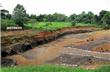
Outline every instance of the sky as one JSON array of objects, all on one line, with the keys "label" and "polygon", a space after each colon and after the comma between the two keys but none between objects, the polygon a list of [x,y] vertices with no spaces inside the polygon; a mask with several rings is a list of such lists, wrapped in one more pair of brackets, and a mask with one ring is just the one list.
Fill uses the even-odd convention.
[{"label": "sky", "polygon": [[74,13],[78,14],[82,12],[83,11],[85,11],[87,13],[88,11],[92,11],[93,13],[97,14],[102,10],[106,10],[110,11],[110,0],[1,0],[0,3],[1,5],[0,6],[2,6],[1,9],[5,9],[8,10],[12,15],[13,10],[17,4],[19,4],[23,5],[26,10],[27,13],[30,14],[37,14],[35,15],[44,14],[51,14],[55,13],[55,12],[64,14],[66,15],[70,15]]}]

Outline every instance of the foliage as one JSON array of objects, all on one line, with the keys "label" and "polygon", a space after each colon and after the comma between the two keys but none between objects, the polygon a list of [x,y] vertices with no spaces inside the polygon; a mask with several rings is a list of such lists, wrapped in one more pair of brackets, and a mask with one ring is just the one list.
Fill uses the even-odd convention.
[{"label": "foliage", "polygon": [[[82,13],[79,14],[72,14],[72,15],[68,16],[65,15],[65,14],[61,14],[61,13],[54,13],[54,14],[41,14],[37,16],[34,14],[29,15],[29,14],[26,14],[26,11],[25,8],[23,7],[24,6],[19,4],[14,8],[13,15],[9,14],[9,11],[4,9],[1,10],[1,17],[2,19],[6,19],[7,20],[7,19],[14,20],[15,24],[17,24],[18,26],[21,26],[24,27],[24,24],[27,24],[27,25],[25,25],[25,28],[33,28],[32,26],[33,26],[33,23],[35,27],[34,28],[38,28],[38,27],[41,29],[46,29],[47,30],[47,29],[52,29],[52,28],[48,28],[49,27],[53,26],[53,25],[48,24],[47,22],[56,22],[56,24],[57,24],[57,22],[62,22],[63,23],[64,22],[68,23],[68,22],[71,22],[71,25],[74,26],[76,25],[76,23],[81,23],[85,25],[86,24],[87,25],[87,24],[90,24],[93,25],[93,24],[97,24],[97,26],[99,26],[105,29],[110,29],[110,11],[105,11],[105,10],[103,10],[99,12],[99,15],[96,15],[90,11],[87,13],[83,11]],[[46,25],[44,25],[44,27],[39,27],[39,24],[38,23],[36,24],[36,22],[46,22],[47,24]],[[53,27],[53,29],[57,29],[58,27],[57,28]],[[46,29],[46,25],[49,25],[49,26],[47,26],[47,29]],[[30,25],[32,24],[32,26],[29,26],[29,23]],[[11,17],[13,17],[13,19]],[[38,26],[36,26],[38,24]],[[58,25],[56,25],[57,27]],[[61,28],[61,26],[59,28]],[[9,23],[6,23],[9,24]],[[64,25],[61,25],[64,26]],[[69,25],[70,26],[70,24]],[[42,25],[42,24],[41,25]],[[55,24],[54,24],[55,25]],[[3,26],[3,25],[2,25]]]},{"label": "foliage", "polygon": [[[25,24],[25,28],[29,29],[33,29],[44,30],[54,30],[62,28],[67,27],[73,26],[71,22],[38,22],[34,23],[31,23]],[[89,24],[83,23],[75,23],[74,27],[75,26],[89,26],[100,27],[100,26],[96,24],[92,24],[88,23]],[[73,23],[74,23],[74,22],[73,21]]]},{"label": "foliage", "polygon": [[4,9],[2,9],[1,12],[1,19],[11,19],[11,14],[9,14],[9,11]]},{"label": "foliage", "polygon": [[6,27],[12,26],[16,26],[13,20],[5,19],[1,19],[1,30],[6,30]]},{"label": "foliage", "polygon": [[82,13],[78,15],[74,14],[70,16],[70,21],[75,20],[73,21],[78,22],[81,23],[79,22],[88,23],[93,23],[94,19],[94,14],[93,13],[89,11],[87,14],[83,11]]},{"label": "foliage", "polygon": [[14,9],[13,14],[13,20],[15,21],[15,25],[16,23],[19,27],[20,26],[24,27],[24,24],[27,18],[26,15],[26,11],[23,6],[23,5],[18,4]]},{"label": "foliage", "polygon": [[45,15],[41,14],[38,16],[37,17],[37,21],[42,22],[62,22],[66,21],[67,18],[68,17],[63,14],[57,13],[52,14],[54,15],[48,14],[50,15],[43,14]]},{"label": "foliage", "polygon": [[77,22],[73,21],[71,22],[72,26],[75,26],[77,24],[75,23]]},{"label": "foliage", "polygon": [[31,19],[36,19],[38,17],[36,15],[32,14],[28,17]]},{"label": "foliage", "polygon": [[38,23],[31,23],[25,24],[25,27],[30,28],[34,27],[34,29],[45,30],[55,30],[60,28],[67,27],[71,26],[71,23],[69,22],[38,22],[40,23],[36,22]]}]

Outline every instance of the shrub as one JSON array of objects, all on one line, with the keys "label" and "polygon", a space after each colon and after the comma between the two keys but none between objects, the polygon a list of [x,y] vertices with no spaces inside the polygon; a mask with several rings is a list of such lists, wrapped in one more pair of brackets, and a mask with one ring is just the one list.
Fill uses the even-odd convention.
[{"label": "shrub", "polygon": [[106,24],[101,24],[100,27],[106,30],[109,29],[110,29],[110,25]]},{"label": "shrub", "polygon": [[73,21],[71,22],[72,26],[75,26],[77,24],[75,23],[77,22]]},{"label": "shrub", "polygon": [[46,26],[52,25],[52,22],[49,22],[44,25]]},{"label": "shrub", "polygon": [[4,30],[5,32],[6,28],[7,27],[12,26],[16,26],[13,20],[6,19],[2,19],[1,22],[1,30],[3,31]]}]

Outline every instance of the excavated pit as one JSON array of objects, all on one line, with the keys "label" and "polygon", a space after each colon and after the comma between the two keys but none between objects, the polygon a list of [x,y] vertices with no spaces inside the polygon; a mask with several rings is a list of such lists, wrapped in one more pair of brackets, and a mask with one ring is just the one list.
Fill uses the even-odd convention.
[{"label": "excavated pit", "polygon": [[[34,36],[30,38],[23,42],[17,44],[11,45],[9,49],[8,48],[3,50],[2,51],[2,66],[6,66],[23,65],[31,65],[29,64],[36,65],[48,63],[57,63],[74,64],[76,63],[77,65],[84,64],[104,63],[110,63],[110,60],[108,59],[104,59],[104,57],[108,58],[109,57],[109,53],[108,52],[107,56],[104,54],[101,55],[105,55],[101,57],[103,58],[92,57],[94,56],[88,56],[74,55],[69,55],[66,53],[65,52],[62,54],[64,48],[67,47],[66,50],[67,51],[69,50],[68,47],[72,47],[71,48],[76,45],[76,46],[80,45],[79,46],[83,45],[83,46],[87,44],[91,44],[93,42],[97,43],[99,41],[107,43],[109,43],[109,33],[104,33],[106,32],[110,32],[110,31],[105,31],[96,32],[96,34],[91,34],[93,35],[86,34],[84,32],[90,32],[95,30],[96,29],[88,28],[90,29],[84,28],[74,29],[70,28],[68,31],[68,27],[67,29],[60,29],[58,32],[58,30],[53,33],[54,32],[41,32]],[[86,46],[84,48],[82,47],[83,50],[79,50],[79,54],[78,52],[79,55],[80,51],[82,52],[86,52],[86,50],[90,50],[87,48],[85,48]],[[80,35],[81,34],[77,35],[77,33],[82,33],[82,31],[85,34]],[[82,49],[78,47],[74,47],[77,48],[74,50],[78,51],[78,49]],[[96,46],[99,44],[95,44],[95,45],[92,44],[93,47],[96,45]],[[93,51],[91,47],[90,49],[92,52]],[[102,32],[105,34],[99,34]],[[67,35],[69,34],[75,34],[73,35]],[[66,37],[62,37],[66,35],[68,36]],[[107,36],[105,37],[104,35],[105,35]],[[58,53],[61,52],[61,54]],[[96,54],[98,53],[93,53]],[[64,59],[59,59],[62,58]],[[102,43],[98,43],[100,44]],[[72,51],[71,49],[70,51]],[[75,51],[74,53],[76,53]],[[8,63],[9,61],[9,65]],[[98,36],[99,35],[101,36]],[[97,38],[94,38],[95,37]]]},{"label": "excavated pit", "polygon": [[60,38],[65,35],[72,34],[73,33],[74,34],[81,33],[90,32],[97,29],[93,28],[95,27],[91,27],[85,28],[87,27],[82,27],[80,28],[79,26],[79,29],[74,28],[70,27],[66,28],[65,28],[57,30],[53,32],[41,32],[36,35],[32,36],[26,36],[28,37],[24,36],[20,38],[19,36],[18,38],[9,36],[9,38],[5,37],[7,36],[1,38],[1,43],[2,41],[1,46],[2,44],[1,52],[1,56],[4,57],[11,55],[22,53],[35,47],[40,45],[45,44],[49,42],[53,41],[59,38]]}]

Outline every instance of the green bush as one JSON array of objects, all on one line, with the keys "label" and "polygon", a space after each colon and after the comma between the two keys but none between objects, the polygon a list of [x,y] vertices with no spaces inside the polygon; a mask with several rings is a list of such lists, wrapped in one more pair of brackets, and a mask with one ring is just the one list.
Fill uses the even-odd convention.
[{"label": "green bush", "polygon": [[73,21],[71,22],[72,26],[75,26],[77,24],[75,23],[77,22]]},{"label": "green bush", "polygon": [[36,19],[29,19],[25,22],[28,23],[36,23],[37,22]]},{"label": "green bush", "polygon": [[1,22],[1,30],[6,30],[6,27],[15,26],[16,26],[16,25],[13,20],[6,19],[2,19]]},{"label": "green bush", "polygon": [[110,25],[103,25],[103,29],[106,29],[104,30],[109,29],[110,29]]}]

